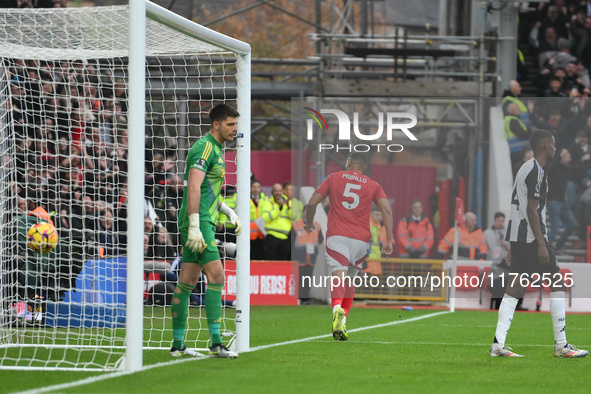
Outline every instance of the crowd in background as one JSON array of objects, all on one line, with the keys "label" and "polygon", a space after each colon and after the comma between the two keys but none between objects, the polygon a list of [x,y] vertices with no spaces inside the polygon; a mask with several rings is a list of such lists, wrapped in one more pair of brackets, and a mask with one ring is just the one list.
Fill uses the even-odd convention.
[{"label": "crowd in background", "polygon": [[[549,2],[536,4],[536,13],[523,15],[520,19],[520,31],[529,33],[526,37],[520,36],[522,48],[526,39],[537,68],[535,73],[527,73],[523,56],[519,57],[517,79],[509,83],[503,95],[504,132],[510,146],[514,175],[522,164],[533,156],[529,143],[529,137],[534,129],[544,129],[552,132],[555,136],[557,151],[555,159],[546,169],[549,184],[548,209],[550,230],[549,241],[555,244],[558,255],[566,255],[565,246],[569,236],[574,233],[578,238],[573,248],[585,248],[588,236],[587,227],[591,222],[591,155],[589,143],[591,135],[591,104],[589,100],[591,84],[589,73],[591,69],[591,1],[554,0]],[[522,97],[522,84],[534,86],[538,97]],[[559,235],[561,227],[564,231]]]},{"label": "crowd in background", "polygon": [[[68,287],[86,260],[98,257],[113,257],[124,253],[126,244],[127,190],[127,94],[125,82],[113,74],[113,70],[97,62],[75,61],[58,62],[10,59],[6,63],[11,100],[5,104],[6,115],[14,126],[10,137],[15,147],[15,156],[10,165],[14,171],[11,193],[14,197],[12,216],[26,216],[39,205],[51,213],[61,240],[55,252],[56,271],[63,273]],[[523,19],[538,67],[537,75],[528,75],[522,63],[516,80],[509,83],[503,95],[504,131],[509,142],[515,171],[533,155],[527,141],[534,128],[544,128],[555,135],[558,150],[556,159],[547,169],[549,188],[550,241],[556,241],[557,251],[562,252],[569,234],[576,232],[581,241],[587,240],[587,224],[591,222],[591,106],[588,102],[591,85],[589,74],[591,66],[591,1],[557,1],[540,4],[535,16]],[[312,266],[322,240],[321,232],[304,237],[302,221],[303,203],[292,196],[292,185],[288,182],[272,185],[269,196],[264,195],[261,183],[253,178],[251,189],[251,259],[291,260],[291,250],[297,253],[301,266]],[[177,224],[177,213],[182,201],[183,181],[177,167],[176,149],[153,150],[146,149],[146,199],[144,205],[144,254],[146,260],[172,261],[179,256],[181,249]],[[397,225],[398,256],[411,258],[444,257],[449,251],[446,237],[434,248],[433,226],[422,213],[421,201],[414,201],[409,214]],[[235,255],[233,228],[221,217],[218,224],[218,238],[223,255]],[[372,234],[368,261],[378,257],[383,230],[379,211],[374,211],[370,223]],[[15,7],[64,7],[64,0],[13,0]],[[521,84],[532,80],[537,88],[538,98],[527,99],[522,96]],[[223,189],[223,201],[235,209],[235,190],[230,186]],[[478,244],[476,249],[467,248],[474,259],[486,254]],[[19,255],[24,256],[26,247],[20,244]],[[565,230],[559,238],[557,230],[562,226]]]}]

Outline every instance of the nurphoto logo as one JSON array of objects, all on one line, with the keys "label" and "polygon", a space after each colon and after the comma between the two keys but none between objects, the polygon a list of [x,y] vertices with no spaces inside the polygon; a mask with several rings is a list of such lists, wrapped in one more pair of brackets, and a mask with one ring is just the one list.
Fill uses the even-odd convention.
[{"label": "nurphoto logo", "polygon": [[[321,132],[328,132],[328,124],[322,114],[331,114],[337,117],[338,125],[338,140],[343,142],[348,141],[347,145],[319,143],[319,152],[327,150],[357,152],[367,152],[374,149],[379,152],[382,148],[393,153],[400,152],[404,149],[401,144],[371,143],[351,144],[352,139],[351,128],[356,139],[363,141],[376,141],[381,138],[385,133],[387,141],[392,141],[394,131],[401,131],[410,141],[417,141],[417,138],[409,130],[417,124],[417,119],[415,115],[410,113],[394,112],[378,113],[378,129],[374,132],[360,131],[359,126],[359,112],[353,112],[353,123],[345,112],[335,109],[323,109],[317,111],[309,107],[304,107],[304,113],[312,118],[307,120],[307,140],[314,140],[314,123],[316,123]],[[400,123],[400,120],[407,120],[410,122]]]}]

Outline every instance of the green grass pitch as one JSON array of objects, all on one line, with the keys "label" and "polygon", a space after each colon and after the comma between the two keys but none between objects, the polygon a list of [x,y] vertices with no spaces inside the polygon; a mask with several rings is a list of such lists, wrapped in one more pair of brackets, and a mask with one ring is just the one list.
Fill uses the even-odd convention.
[{"label": "green grass pitch", "polygon": [[[588,392],[588,386],[591,357],[580,359],[558,359],[553,357],[553,336],[550,316],[545,313],[516,313],[508,338],[508,345],[525,358],[490,358],[488,354],[497,319],[497,313],[486,311],[456,311],[402,323],[403,321],[440,312],[435,310],[402,311],[400,307],[382,308],[363,308],[354,306],[348,318],[349,342],[338,342],[328,337],[271,347],[242,354],[234,360],[208,358],[152,368],[136,374],[114,377],[85,385],[50,391],[65,393],[174,393],[211,392],[232,393],[373,392],[534,392]],[[330,306],[302,306],[298,307],[251,307],[251,347],[272,344],[330,334]],[[17,392],[77,381],[104,373],[93,372],[0,371],[0,392]],[[582,349],[591,349],[591,315],[567,314],[567,339]],[[144,366],[172,360],[166,350],[144,351]],[[355,331],[354,329],[397,321],[401,323],[382,327]]]}]

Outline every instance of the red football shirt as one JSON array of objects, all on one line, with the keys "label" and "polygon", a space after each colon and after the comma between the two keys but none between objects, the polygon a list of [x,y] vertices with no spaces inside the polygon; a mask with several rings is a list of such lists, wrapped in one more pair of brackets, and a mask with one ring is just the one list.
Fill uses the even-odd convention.
[{"label": "red football shirt", "polygon": [[327,237],[337,235],[368,242],[372,238],[369,225],[370,221],[371,203],[387,197],[379,184],[368,177],[355,170],[334,173],[328,176],[316,190],[324,197],[328,196],[330,207],[327,225]]}]

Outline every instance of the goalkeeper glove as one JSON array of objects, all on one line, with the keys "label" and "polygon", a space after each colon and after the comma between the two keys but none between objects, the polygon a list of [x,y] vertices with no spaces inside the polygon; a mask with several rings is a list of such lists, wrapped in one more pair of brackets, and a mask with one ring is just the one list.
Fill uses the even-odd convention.
[{"label": "goalkeeper glove", "polygon": [[236,235],[240,235],[242,231],[242,227],[241,222],[236,213],[224,203],[221,203],[219,210],[221,213],[227,216],[231,224],[236,225],[235,232]]},{"label": "goalkeeper glove", "polygon": [[186,245],[189,249],[196,253],[201,253],[207,246],[199,227],[199,216],[198,212],[193,214],[189,215],[189,222],[188,237]]}]

